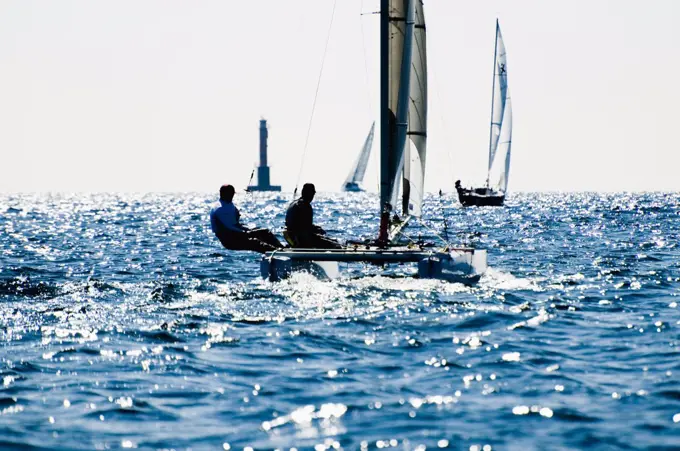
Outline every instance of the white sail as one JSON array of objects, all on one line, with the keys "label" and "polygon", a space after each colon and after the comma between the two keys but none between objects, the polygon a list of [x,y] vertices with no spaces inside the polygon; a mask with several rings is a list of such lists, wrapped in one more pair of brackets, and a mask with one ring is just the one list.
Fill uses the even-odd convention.
[{"label": "white sail", "polygon": [[[363,181],[371,152],[374,136],[375,122],[373,122],[360,153],[343,185],[343,189],[348,190],[355,190],[359,189],[359,184]],[[356,189],[352,189],[351,187],[356,187]]]},{"label": "white sail", "polygon": [[427,128],[427,70],[425,21],[422,0],[415,0],[415,18],[410,79],[408,122],[408,137],[404,151],[403,188],[403,198],[402,213],[406,215],[421,216],[424,193],[424,182],[426,158]]},{"label": "white sail", "polygon": [[503,118],[502,122],[502,126],[493,163],[489,171],[490,188],[498,191],[507,192],[511,152],[512,136],[512,110],[511,99],[509,95],[509,91],[507,91],[507,95]]},{"label": "white sail", "polygon": [[498,21],[497,23],[495,48],[493,94],[490,130],[489,159],[488,170],[488,183],[490,187],[504,191],[507,189],[510,154],[512,119],[512,114],[508,86],[507,72],[508,68],[506,51]]},{"label": "white sail", "polygon": [[[425,147],[426,107],[427,96],[426,85],[425,31],[422,0],[389,0],[388,49],[388,123],[381,126],[388,128],[387,140],[381,140],[381,204],[389,203],[394,212],[419,215],[422,203]],[[404,187],[400,200],[399,188],[402,182]]]},{"label": "white sail", "polygon": [[404,158],[404,149],[406,141],[408,114],[408,101],[410,85],[411,47],[413,35],[413,23],[409,24],[408,15],[414,0],[387,0],[388,29],[387,35],[382,38],[387,40],[388,54],[387,69],[384,73],[387,77],[387,94],[386,104],[388,112],[387,122],[383,119],[381,126],[383,133],[381,141],[381,209],[388,203],[394,212],[396,210]]}]

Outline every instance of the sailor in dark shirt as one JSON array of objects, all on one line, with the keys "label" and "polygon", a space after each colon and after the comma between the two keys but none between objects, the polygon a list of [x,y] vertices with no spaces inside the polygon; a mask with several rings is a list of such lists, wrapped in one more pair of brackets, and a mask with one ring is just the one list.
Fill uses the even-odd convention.
[{"label": "sailor in dark shirt", "polygon": [[314,197],[316,191],[314,185],[310,183],[306,183],[302,189],[301,197],[290,204],[286,214],[286,234],[293,247],[302,248],[339,249],[343,247],[336,241],[325,236],[326,232],[320,227],[313,224],[313,210],[311,203]]},{"label": "sailor in dark shirt", "polygon": [[235,191],[233,185],[223,185],[220,189],[220,206],[211,210],[210,215],[211,228],[224,247],[231,250],[248,250],[262,253],[282,248],[281,244],[272,233],[267,229],[249,229],[240,224],[240,213],[232,202]]}]

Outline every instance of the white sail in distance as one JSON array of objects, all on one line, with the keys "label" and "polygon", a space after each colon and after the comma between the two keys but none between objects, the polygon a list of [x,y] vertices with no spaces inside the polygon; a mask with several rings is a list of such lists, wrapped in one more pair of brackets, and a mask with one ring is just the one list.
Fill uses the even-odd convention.
[{"label": "white sail in distance", "polygon": [[375,122],[373,122],[360,153],[356,160],[343,185],[343,189],[348,190],[352,190],[348,187],[355,186],[357,189],[359,184],[363,182],[371,151],[374,138]]},{"label": "white sail in distance", "polygon": [[494,62],[494,74],[490,131],[488,175],[488,184],[491,188],[505,192],[507,190],[511,148],[512,126],[512,110],[508,85],[508,73],[507,56],[499,24],[497,20]]}]

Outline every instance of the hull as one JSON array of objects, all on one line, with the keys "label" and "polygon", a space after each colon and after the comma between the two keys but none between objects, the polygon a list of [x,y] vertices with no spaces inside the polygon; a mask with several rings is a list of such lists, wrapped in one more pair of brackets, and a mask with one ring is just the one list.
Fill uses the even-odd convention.
[{"label": "hull", "polygon": [[415,263],[418,268],[418,277],[425,279],[434,279],[470,285],[476,283],[488,268],[486,250],[466,248],[450,248],[443,250],[416,250],[405,248],[383,249],[379,248],[359,249],[350,248],[337,250],[293,249],[266,253],[261,260],[261,276],[273,282],[288,278],[295,271],[306,271],[322,279],[333,279],[339,275],[337,263],[363,262],[377,265]]},{"label": "hull", "polygon": [[458,196],[460,203],[464,206],[503,206],[506,194],[486,188],[469,189],[461,188],[457,188]]},{"label": "hull", "polygon": [[254,185],[252,185],[247,188],[246,192],[280,192],[281,190],[281,186],[272,185],[266,186]]},{"label": "hull", "polygon": [[345,183],[343,187],[343,191],[348,192],[362,192],[364,191],[357,183],[347,182],[349,183]]}]

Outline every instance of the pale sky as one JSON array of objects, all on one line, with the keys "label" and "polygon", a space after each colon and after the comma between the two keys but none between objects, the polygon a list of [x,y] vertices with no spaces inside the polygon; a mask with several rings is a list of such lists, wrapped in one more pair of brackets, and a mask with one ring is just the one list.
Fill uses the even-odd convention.
[{"label": "pale sky", "polygon": [[[334,0],[42,0],[1,0],[0,15],[0,192],[45,191],[215,191],[224,182],[244,187],[257,160],[259,117],[269,120],[272,181],[290,192],[296,184]],[[429,73],[429,133],[426,191],[452,190],[453,181],[480,182],[486,178],[495,19],[499,18],[508,54],[508,79],[513,102],[513,147],[509,191],[680,190],[678,128],[680,97],[680,35],[677,31],[680,0],[426,0]],[[338,191],[378,111],[378,15],[359,15],[378,10],[379,0],[338,0],[301,182],[315,182],[319,191]],[[364,182],[368,190],[377,190],[377,145]]]}]

